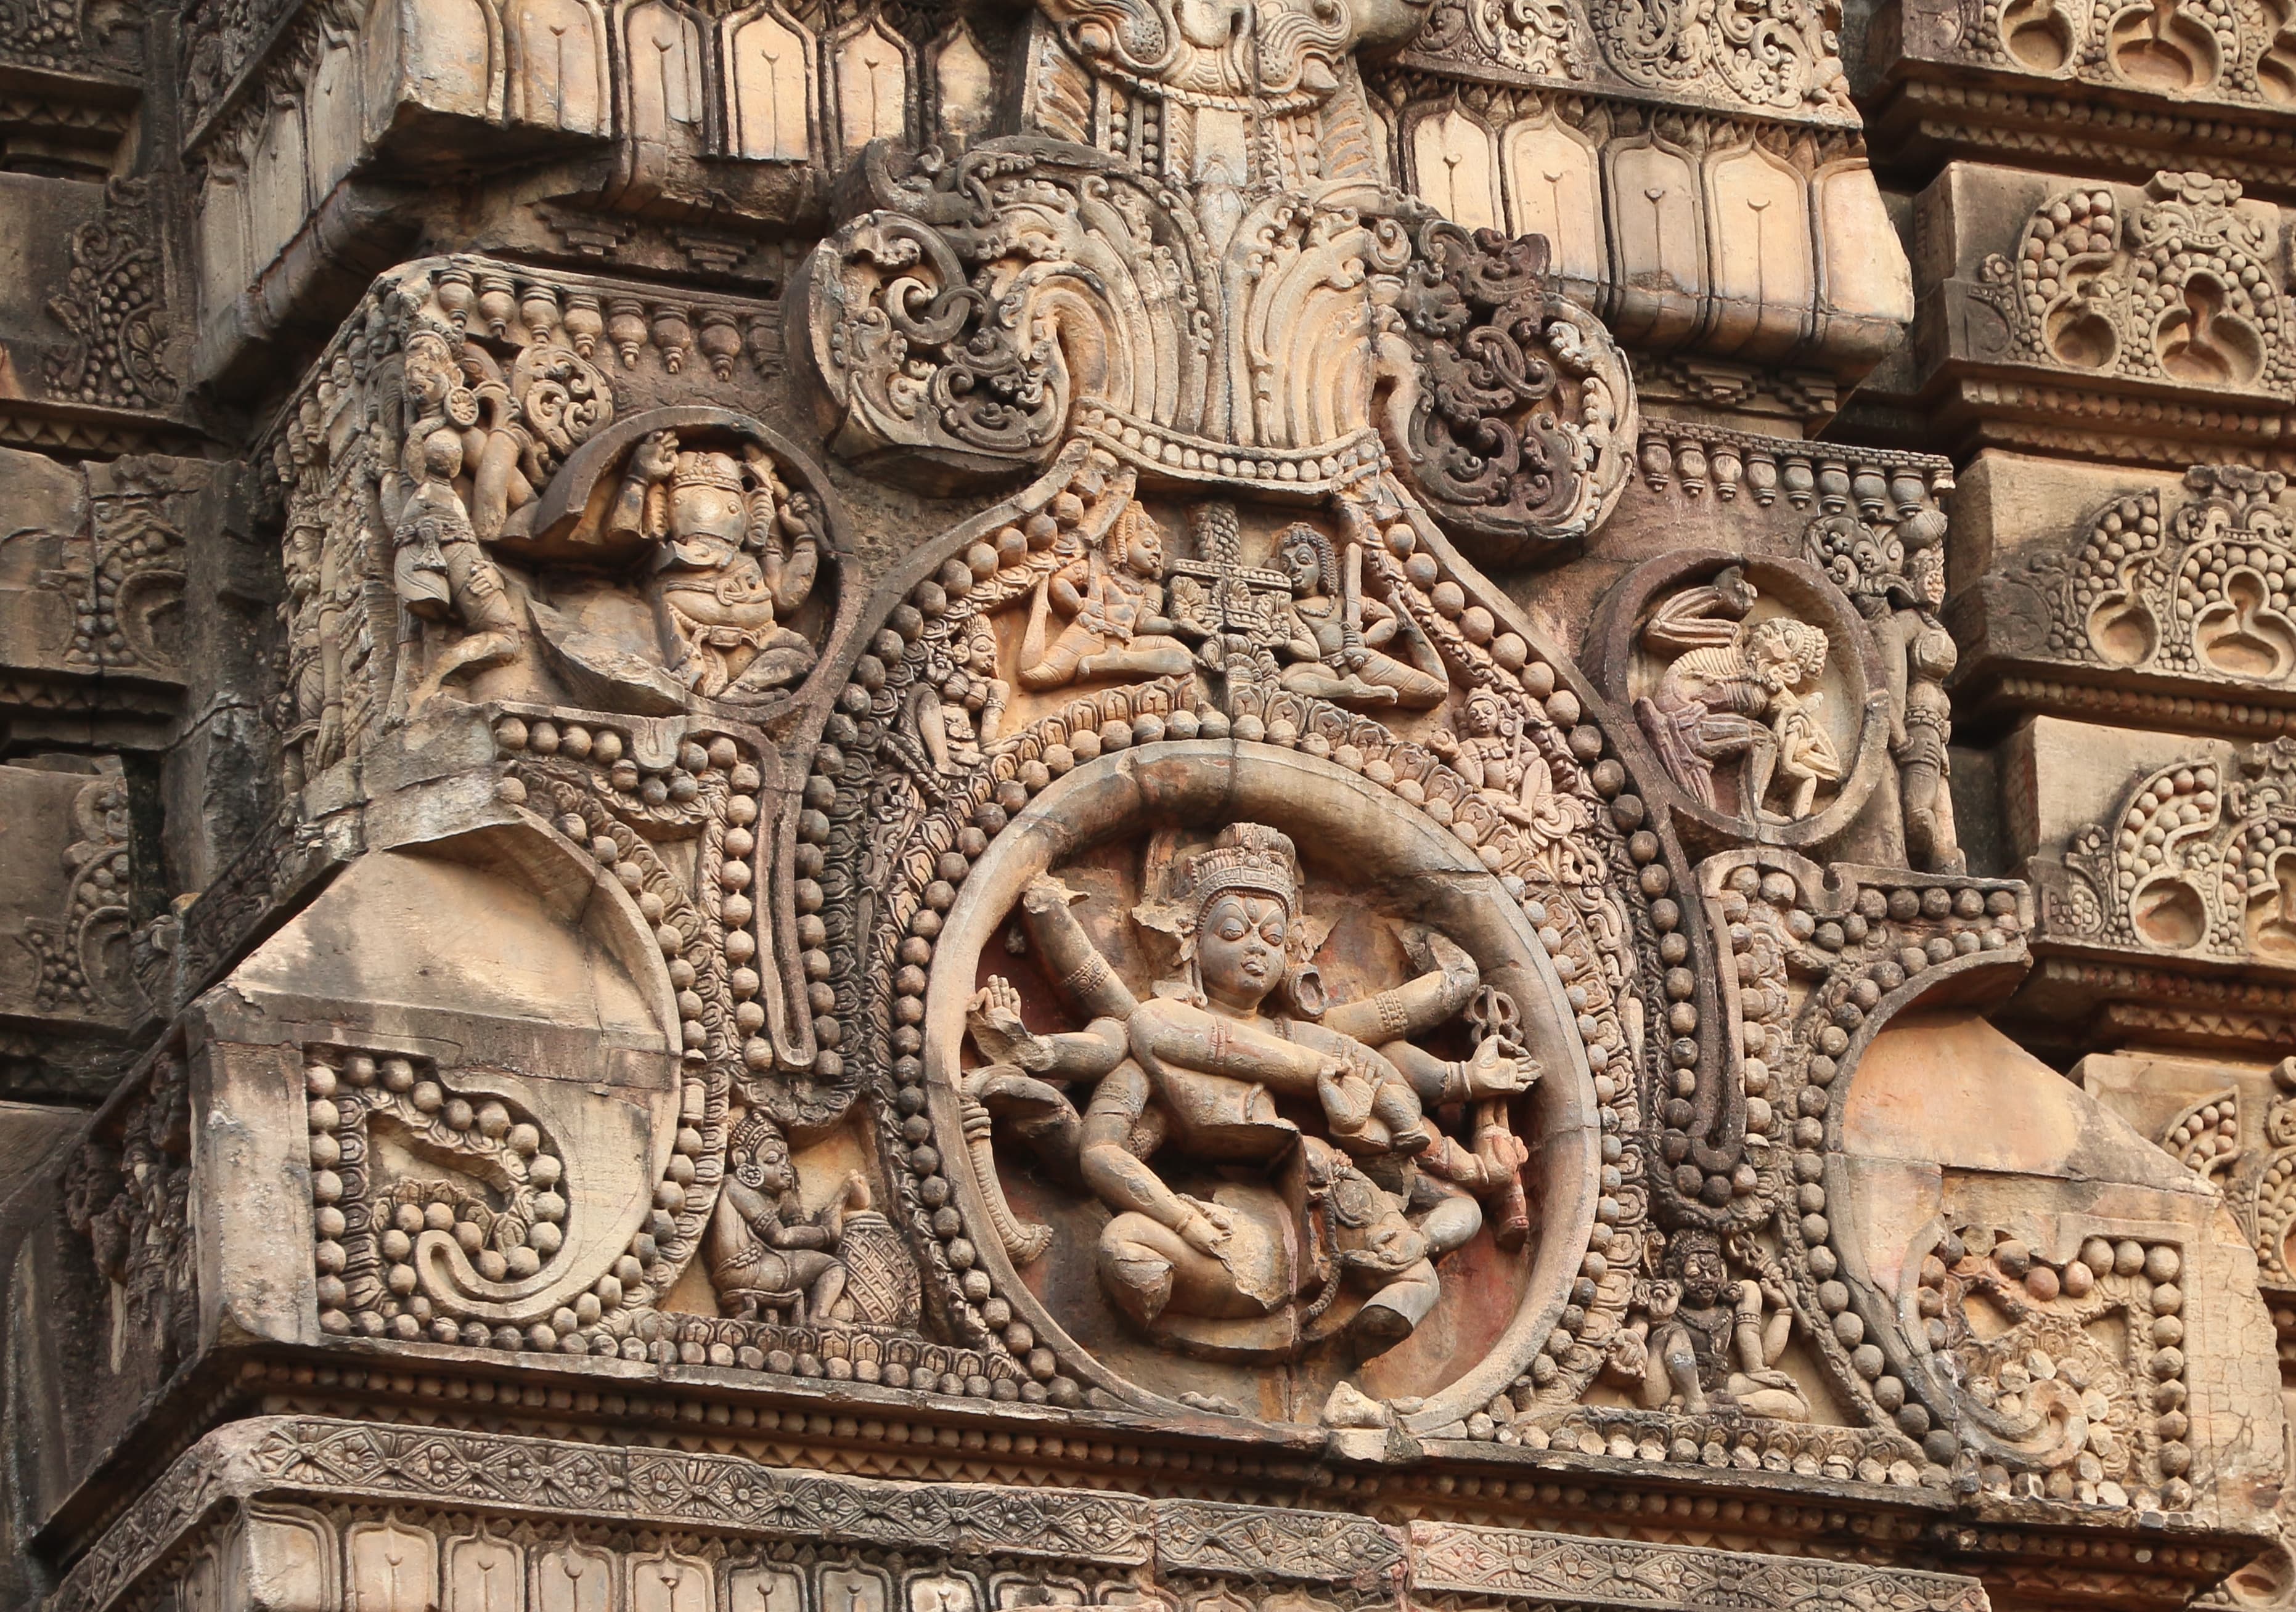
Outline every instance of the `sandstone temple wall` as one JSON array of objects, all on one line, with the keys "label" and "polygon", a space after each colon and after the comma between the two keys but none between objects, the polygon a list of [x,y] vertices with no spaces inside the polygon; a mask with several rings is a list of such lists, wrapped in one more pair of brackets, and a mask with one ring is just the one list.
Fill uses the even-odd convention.
[{"label": "sandstone temple wall", "polygon": [[2296,1607],[2296,11],[2278,0],[0,0],[0,1603],[58,1612],[1675,1612]]}]

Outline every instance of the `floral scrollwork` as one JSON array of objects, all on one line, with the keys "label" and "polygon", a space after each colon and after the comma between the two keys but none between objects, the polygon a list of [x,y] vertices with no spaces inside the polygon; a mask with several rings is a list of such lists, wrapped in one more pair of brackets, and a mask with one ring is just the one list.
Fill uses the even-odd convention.
[{"label": "floral scrollwork", "polygon": [[1410,401],[1402,450],[1420,490],[1446,521],[1473,534],[1534,546],[1581,538],[1607,515],[1627,482],[1636,410],[1634,388],[1623,355],[1595,318],[1562,296],[1548,277],[1546,243],[1538,236],[1513,239],[1439,221],[1423,228],[1399,309],[1423,376]]}]

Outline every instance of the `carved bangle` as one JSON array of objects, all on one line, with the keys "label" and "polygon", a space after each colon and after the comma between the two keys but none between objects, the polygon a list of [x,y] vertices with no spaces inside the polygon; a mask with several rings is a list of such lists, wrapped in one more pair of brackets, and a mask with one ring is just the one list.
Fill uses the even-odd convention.
[{"label": "carved bangle", "polygon": [[1060,990],[1072,996],[1080,996],[1107,983],[1112,976],[1112,971],[1103,958],[1096,952],[1089,952],[1085,959],[1058,981]]},{"label": "carved bangle", "polygon": [[1462,1101],[1467,1099],[1470,1089],[1466,1061],[1447,1061],[1444,1066],[1444,1080],[1440,1100],[1444,1101]]},{"label": "carved bangle", "polygon": [[1390,1039],[1400,1038],[1408,1028],[1407,1016],[1404,1008],[1395,993],[1382,993],[1375,1000],[1381,1028]]}]

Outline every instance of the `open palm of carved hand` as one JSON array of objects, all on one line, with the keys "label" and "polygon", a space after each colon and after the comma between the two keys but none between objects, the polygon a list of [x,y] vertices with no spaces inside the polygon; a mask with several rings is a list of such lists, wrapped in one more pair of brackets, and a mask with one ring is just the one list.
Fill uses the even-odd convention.
[{"label": "open palm of carved hand", "polygon": [[1528,1091],[1542,1076],[1543,1070],[1538,1060],[1527,1055],[1509,1053],[1502,1043],[1495,1038],[1483,1040],[1465,1066],[1467,1094],[1472,1100],[1511,1096]]},{"label": "open palm of carved hand", "polygon": [[674,473],[678,446],[676,436],[668,430],[651,434],[640,443],[633,456],[632,470],[642,479],[651,481],[667,480]]},{"label": "open palm of carved hand", "polygon": [[1043,1048],[1038,1038],[1024,1026],[1019,991],[1003,976],[995,976],[972,998],[968,1008],[968,1025],[983,1052],[996,1061],[1015,1063],[1030,1069],[1041,1067]]}]

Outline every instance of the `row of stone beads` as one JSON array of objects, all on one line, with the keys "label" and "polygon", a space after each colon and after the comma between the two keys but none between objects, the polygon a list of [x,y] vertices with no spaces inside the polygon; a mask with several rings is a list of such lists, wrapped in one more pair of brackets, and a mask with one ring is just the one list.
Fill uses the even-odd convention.
[{"label": "row of stone beads", "polygon": [[[1871,887],[1860,890],[1842,919],[1821,921],[1799,905],[1784,913],[1787,935],[1825,953],[1876,946],[1879,952],[1854,966],[1845,986],[1827,994],[1830,1008],[1814,1036],[1792,1131],[1796,1215],[1822,1311],[1876,1407],[1908,1436],[1922,1441],[1925,1457],[1941,1466],[1951,1463],[1959,1445],[1949,1429],[1934,1426],[1932,1414],[1889,1369],[1885,1351],[1867,1336],[1865,1320],[1851,1306],[1848,1286],[1836,1279],[1841,1266],[1823,1176],[1827,1115],[1841,1094],[1834,1089],[1851,1041],[1887,995],[1923,972],[1959,958],[2005,949],[2015,940],[2016,897],[2010,891],[1907,886],[1887,891]],[[1943,927],[1922,942],[1903,936],[1903,927],[1917,923]],[[1897,947],[1885,945],[1894,928],[1904,939]]]},{"label": "row of stone beads", "polygon": [[[614,731],[505,716],[495,725],[496,747],[504,753],[565,757],[605,769],[618,804],[650,815],[664,808],[717,810],[719,855],[714,889],[698,892],[698,902],[714,902],[735,1033],[752,1035],[764,1023],[760,978],[755,969],[753,863],[763,775],[727,735],[683,740],[668,766],[640,768]],[[629,1333],[630,1305],[663,1286],[695,1244],[701,1231],[700,1206],[714,1185],[724,1116],[723,1093],[713,1102],[709,1077],[684,1081],[678,1127],[648,1224],[592,1289],[520,1333],[523,1347],[650,1358],[675,1353]],[[624,886],[661,952],[680,1017],[679,1042],[687,1064],[710,1063],[710,1006],[699,989],[719,960],[707,957],[713,929],[643,837],[592,798],[561,793],[554,827]],[[528,782],[512,773],[499,781],[497,793],[508,805],[529,805]],[[496,1328],[498,1345],[518,1329]]]},{"label": "row of stone beads", "polygon": [[[2050,1498],[2150,1510],[2185,1510],[2194,1498],[2187,1475],[2192,1463],[2185,1366],[2181,1255],[2173,1246],[2091,1236],[2070,1261],[2049,1261],[2018,1238],[1966,1226],[1947,1233],[1921,1264],[1915,1300],[1930,1348],[1942,1354],[1953,1342],[1947,1317],[1948,1279],[1980,1281],[2018,1289],[2035,1305],[2104,1299],[2122,1302],[2131,1310],[2132,1330],[2146,1351],[2144,1371],[2152,1379],[2148,1424],[2143,1429],[2161,1479],[2157,1494],[2106,1477],[2103,1461],[2119,1454],[2110,1428],[2114,1402],[2094,1384],[2068,1383],[2079,1395],[2092,1424],[2091,1436],[2070,1467],[2055,1468],[2040,1481]],[[2038,1350],[2020,1361],[2006,1362],[1988,1391],[2019,1393],[2036,1379],[2059,1378],[2058,1364]],[[2005,1489],[2011,1478],[2006,1469],[1990,1463],[1980,1472],[1986,1487]]]}]

